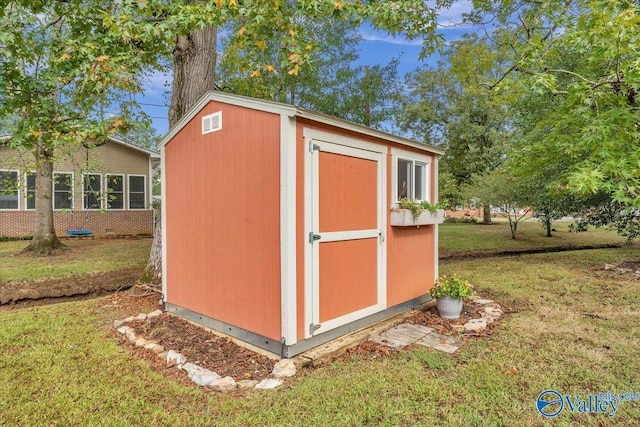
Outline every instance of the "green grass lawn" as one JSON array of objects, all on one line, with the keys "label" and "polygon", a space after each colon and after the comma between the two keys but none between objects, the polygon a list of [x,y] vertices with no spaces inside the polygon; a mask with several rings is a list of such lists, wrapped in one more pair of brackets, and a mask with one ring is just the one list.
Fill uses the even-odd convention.
[{"label": "green grass lawn", "polygon": [[471,251],[494,250],[524,250],[538,248],[563,247],[575,247],[588,245],[625,244],[627,239],[617,235],[611,231],[590,228],[588,231],[579,233],[569,232],[569,222],[555,222],[553,226],[557,231],[553,231],[553,237],[545,237],[545,232],[540,222],[533,218],[518,224],[516,240],[511,239],[509,224],[505,221],[497,221],[491,225],[464,223],[444,223],[439,228],[439,235],[440,249],[443,256],[467,253]]},{"label": "green grass lawn", "polygon": [[141,239],[102,239],[64,240],[69,248],[50,257],[34,257],[28,254],[20,254],[21,250],[29,244],[25,241],[10,241],[0,242],[0,282],[25,281],[49,278],[57,278],[90,273],[97,273],[135,267],[144,267],[149,253],[152,239],[148,238]]},{"label": "green grass lawn", "polygon": [[458,354],[450,355],[422,348],[387,357],[356,357],[302,372],[274,391],[253,392],[241,397],[206,393],[196,387],[183,387],[151,370],[146,362],[138,359],[104,334],[117,312],[107,298],[0,313],[0,426],[58,425],[63,426],[213,426],[281,425],[286,426],[404,426],[408,425],[467,426],[577,426],[640,425],[640,402],[621,402],[613,419],[601,414],[573,414],[565,409],[557,419],[546,420],[534,408],[538,393],[550,388],[573,396],[604,392],[640,392],[640,327],[640,286],[637,279],[602,271],[603,264],[640,259],[639,248],[623,248],[450,262],[441,266],[442,273],[457,273],[471,280],[480,294],[491,297],[513,312],[504,318],[492,337],[467,341]]}]

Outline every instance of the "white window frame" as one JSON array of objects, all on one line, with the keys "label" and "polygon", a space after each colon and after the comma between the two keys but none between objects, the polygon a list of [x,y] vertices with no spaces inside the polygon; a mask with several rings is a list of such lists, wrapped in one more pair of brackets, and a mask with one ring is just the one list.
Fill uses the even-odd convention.
[{"label": "white window frame", "polygon": [[[103,193],[105,197],[105,202],[104,206],[105,210],[112,211],[124,211],[127,205],[126,194],[127,193],[126,188],[126,178],[124,174],[104,174],[104,191]],[[122,208],[109,208],[109,202],[110,193],[108,185],[108,181],[110,177],[120,177],[122,182]]]},{"label": "white window frame", "polygon": [[412,187],[408,193],[408,198],[412,198],[415,193],[415,166],[417,164],[424,165],[424,178],[422,183],[425,198],[416,200],[421,201],[426,201],[431,202],[432,200],[431,194],[432,194],[431,164],[433,160],[431,156],[400,149],[392,148],[391,152],[392,156],[392,199],[396,206],[399,202],[398,191],[398,164],[399,160],[411,162],[412,165],[411,172],[412,181],[411,186]]},{"label": "white window frame", "polygon": [[0,172],[16,173],[16,182],[17,202],[17,206],[14,210],[14,208],[0,208],[0,211],[16,211],[20,210],[20,171],[15,169],[0,169]]},{"label": "white window frame", "polygon": [[[96,211],[101,210],[104,204],[103,201],[104,200],[103,193],[103,185],[105,184],[102,174],[89,172],[83,174],[82,185],[82,204],[83,210]],[[98,176],[98,181],[100,184],[100,188],[97,195],[99,206],[98,208],[90,208],[86,207],[85,180],[87,176]]]},{"label": "white window frame", "polygon": [[214,113],[206,115],[202,117],[202,135],[206,134],[211,133],[218,131],[222,129],[222,110]]},{"label": "white window frame", "polygon": [[[75,181],[74,172],[58,171],[53,172],[52,193],[52,202],[53,210],[57,211],[74,210],[75,202],[75,193],[74,189]],[[71,208],[55,208],[56,191],[55,187],[56,183],[56,175],[70,175],[71,177],[70,187],[71,197]]]},{"label": "white window frame", "polygon": [[[127,206],[129,210],[146,210],[148,207],[148,198],[147,191],[148,193],[147,182],[147,176],[143,174],[128,174],[127,186],[128,202]],[[140,208],[132,208],[131,205],[131,181],[130,181],[132,177],[139,177],[143,178],[144,198],[144,207]],[[138,192],[133,194],[139,194]]]},{"label": "white window frame", "polygon": [[[29,171],[24,173],[24,195],[22,200],[24,201],[24,210],[28,210],[31,211],[35,210],[35,205],[36,191],[35,182],[36,172],[34,171]],[[29,208],[28,203],[30,199],[29,198],[29,194],[28,177],[31,175],[35,176],[34,177],[34,181],[33,194],[34,207],[33,208]]]}]

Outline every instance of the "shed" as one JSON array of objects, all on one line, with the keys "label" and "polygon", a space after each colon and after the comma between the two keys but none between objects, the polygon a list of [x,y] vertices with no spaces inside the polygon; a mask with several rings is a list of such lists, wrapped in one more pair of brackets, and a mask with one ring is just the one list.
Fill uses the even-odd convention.
[{"label": "shed", "polygon": [[163,191],[163,289],[165,310],[287,358],[427,301],[428,292],[438,274],[438,223],[442,222],[441,214],[420,219],[419,226],[394,210],[401,195],[434,203],[437,199],[438,156],[444,152],[433,147],[299,107],[212,91],[206,94],[165,137],[161,143]]}]

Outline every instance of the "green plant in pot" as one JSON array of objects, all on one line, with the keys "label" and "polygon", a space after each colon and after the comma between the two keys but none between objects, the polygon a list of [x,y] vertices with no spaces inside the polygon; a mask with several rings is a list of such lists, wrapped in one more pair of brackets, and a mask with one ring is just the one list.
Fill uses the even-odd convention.
[{"label": "green plant in pot", "polygon": [[473,286],[466,280],[455,274],[450,276],[444,275],[440,276],[430,291],[431,297],[436,299],[436,305],[441,317],[448,319],[454,319],[459,318],[463,307],[463,300],[473,295]]},{"label": "green plant in pot", "polygon": [[413,215],[414,219],[417,219],[423,211],[435,212],[438,210],[444,209],[447,207],[448,203],[445,199],[435,204],[431,204],[430,202],[426,201],[420,201],[412,199],[404,198],[399,199],[398,208],[401,209],[407,209],[411,211]]}]

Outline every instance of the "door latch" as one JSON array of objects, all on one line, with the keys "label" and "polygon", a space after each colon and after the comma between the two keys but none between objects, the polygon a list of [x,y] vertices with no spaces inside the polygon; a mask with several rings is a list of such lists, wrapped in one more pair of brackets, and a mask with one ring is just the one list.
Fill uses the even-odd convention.
[{"label": "door latch", "polygon": [[309,235],[309,243],[315,243],[313,242],[321,239],[321,236],[312,232],[310,232]]}]

